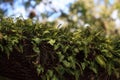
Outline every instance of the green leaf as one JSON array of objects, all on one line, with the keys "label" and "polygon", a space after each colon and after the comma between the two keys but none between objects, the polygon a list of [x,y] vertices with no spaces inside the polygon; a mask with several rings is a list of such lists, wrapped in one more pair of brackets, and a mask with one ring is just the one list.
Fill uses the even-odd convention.
[{"label": "green leaf", "polygon": [[56,50],[63,44],[60,43],[58,43],[54,45],[54,50]]},{"label": "green leaf", "polygon": [[65,60],[63,61],[63,65],[67,67],[71,67],[71,66],[70,62],[69,62]]},{"label": "green leaf", "polygon": [[4,49],[2,45],[0,43],[0,48],[2,52]]},{"label": "green leaf", "polygon": [[64,48],[63,47],[63,52],[66,53],[66,52],[69,48],[69,46],[63,46]]},{"label": "green leaf", "polygon": [[59,59],[60,62],[62,62],[65,56],[60,52],[57,52]]},{"label": "green leaf", "polygon": [[38,38],[34,38],[32,39],[35,43],[39,44],[41,40],[39,39],[41,38],[36,37]]},{"label": "green leaf", "polygon": [[80,73],[78,69],[76,72],[75,70],[75,80],[79,80],[79,75]]},{"label": "green leaf", "polygon": [[112,53],[109,52],[111,51],[106,50],[102,50],[104,56],[105,55],[107,57],[112,58],[113,57]]},{"label": "green leaf", "polygon": [[46,30],[46,31],[43,32],[43,35],[50,33],[50,32]]},{"label": "green leaf", "polygon": [[48,70],[48,74],[51,78],[53,75],[53,71],[52,70]]},{"label": "green leaf", "polygon": [[77,54],[79,51],[79,49],[78,48],[74,48],[74,50]]},{"label": "green leaf", "polygon": [[44,68],[40,65],[37,65],[37,72],[39,76],[41,72],[42,74],[44,72]]},{"label": "green leaf", "polygon": [[11,41],[12,45],[14,45],[18,43],[19,43],[18,39],[14,38],[16,39],[14,39]]},{"label": "green leaf", "polygon": [[112,71],[113,66],[114,67],[111,62],[107,64],[107,66],[108,74],[111,75]]},{"label": "green leaf", "polygon": [[33,49],[35,52],[39,54],[40,52],[40,51],[39,47],[34,46]]},{"label": "green leaf", "polygon": [[96,61],[101,67],[106,68],[105,58],[101,55],[98,55],[98,57],[97,55],[95,59]]},{"label": "green leaf", "polygon": [[55,76],[55,74],[51,80],[60,80]]},{"label": "green leaf", "polygon": [[49,44],[53,46],[56,41],[54,39],[50,39],[48,42]]},{"label": "green leaf", "polygon": [[86,63],[81,63],[81,64],[83,71],[86,67]]},{"label": "green leaf", "polygon": [[97,74],[98,72],[97,73],[97,68],[95,62],[91,62],[90,65],[90,67],[89,67],[93,72]]}]

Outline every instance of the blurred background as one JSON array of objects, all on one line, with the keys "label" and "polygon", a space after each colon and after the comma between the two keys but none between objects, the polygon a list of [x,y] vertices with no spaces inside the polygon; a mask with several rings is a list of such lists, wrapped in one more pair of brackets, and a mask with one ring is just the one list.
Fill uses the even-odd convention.
[{"label": "blurred background", "polygon": [[60,24],[65,25],[71,25],[75,24],[76,25],[83,26],[88,25],[101,26],[106,30],[108,30],[108,35],[110,30],[111,33],[113,33],[116,31],[117,33],[120,27],[120,0],[0,0],[0,16],[10,17],[14,18],[21,17],[24,19],[26,19],[30,18],[34,20],[36,20],[42,23],[51,22],[57,23],[55,24],[58,25]]},{"label": "blurred background", "polygon": [[[70,6],[74,3],[75,3],[75,0],[0,0],[0,12],[6,16],[13,17],[17,17],[21,16],[25,19],[29,18],[34,17],[40,20],[47,19],[48,21],[52,21],[57,18],[63,13],[64,14],[68,14],[70,10]],[[28,16],[31,14],[33,16]]]},{"label": "blurred background", "polygon": [[[68,24],[68,22],[74,22],[80,25],[90,24],[92,22],[96,21],[96,19],[102,21],[106,25],[108,21],[112,27],[114,24],[116,28],[119,28],[120,26],[120,0],[0,0],[0,16],[13,17],[13,18],[20,17],[20,16],[24,18],[25,19],[31,18],[37,20],[41,22],[50,22],[57,21],[62,24]],[[97,24],[96,22],[95,24]]]}]

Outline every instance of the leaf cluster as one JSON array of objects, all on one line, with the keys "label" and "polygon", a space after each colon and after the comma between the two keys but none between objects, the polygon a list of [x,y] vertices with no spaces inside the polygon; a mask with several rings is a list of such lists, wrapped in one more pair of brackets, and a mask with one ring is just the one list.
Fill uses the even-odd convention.
[{"label": "leaf cluster", "polygon": [[[108,37],[104,31],[102,30],[98,30],[91,26],[89,27],[70,26],[59,28],[56,27],[49,23],[45,24],[41,24],[37,22],[34,22],[30,19],[24,20],[17,18],[19,19],[14,20],[10,18],[2,18],[0,24],[0,57],[2,57],[2,54],[6,54],[9,59],[10,55],[15,53],[16,50],[16,52],[25,56],[29,62],[31,62],[35,67],[39,77],[42,80],[78,80],[82,79],[87,80],[104,80],[108,79],[112,80],[112,79],[116,80],[120,78],[120,49],[119,51],[120,45],[120,38],[113,36]],[[74,28],[74,31],[70,31],[73,30]]]}]

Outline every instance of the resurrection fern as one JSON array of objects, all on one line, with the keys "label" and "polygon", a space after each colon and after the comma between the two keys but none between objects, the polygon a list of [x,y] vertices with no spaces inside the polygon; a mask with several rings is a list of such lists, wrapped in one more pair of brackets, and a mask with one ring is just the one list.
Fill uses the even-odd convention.
[{"label": "resurrection fern", "polygon": [[[120,38],[114,35],[109,36],[105,34],[104,30],[98,30],[91,26],[90,27],[70,26],[66,27],[58,28],[52,23],[41,24],[37,22],[34,22],[30,19],[24,20],[19,18],[15,20],[11,18],[2,18],[0,24],[0,75],[3,76],[13,79],[22,80],[82,80],[114,80],[118,80],[120,77]],[[10,69],[7,66],[11,65],[12,69]],[[25,76],[21,75],[25,73]],[[33,77],[29,77],[31,76],[31,73]],[[17,71],[16,69],[17,66]]]}]

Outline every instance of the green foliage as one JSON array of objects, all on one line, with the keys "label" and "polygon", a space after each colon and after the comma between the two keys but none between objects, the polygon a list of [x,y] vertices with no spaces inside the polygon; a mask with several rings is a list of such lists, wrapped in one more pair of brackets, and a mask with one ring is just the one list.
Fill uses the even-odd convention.
[{"label": "green foliage", "polygon": [[[88,80],[103,80],[103,76],[105,78],[112,79],[116,80],[120,78],[120,43],[120,38],[116,37],[115,35],[107,36],[103,30],[94,29],[94,27],[93,26],[87,27],[86,28],[81,26],[81,27],[76,26],[72,32],[71,31],[73,28],[73,26],[64,27],[60,28],[54,27],[53,24],[48,23],[46,24],[41,24],[37,22],[33,23],[31,19],[26,20],[18,19],[14,20],[10,18],[3,18],[1,19],[0,28],[0,52],[1,52],[0,56],[2,57],[1,53],[7,54],[8,58],[10,57],[11,53],[14,53],[14,49],[15,50],[21,54],[25,54],[26,57],[30,56],[29,58],[36,68],[37,73],[38,71],[38,76],[43,80],[78,80],[83,79]],[[25,49],[26,45],[28,45],[32,51],[32,54],[30,55],[29,49]],[[33,60],[35,57],[39,58],[40,59]]]}]

